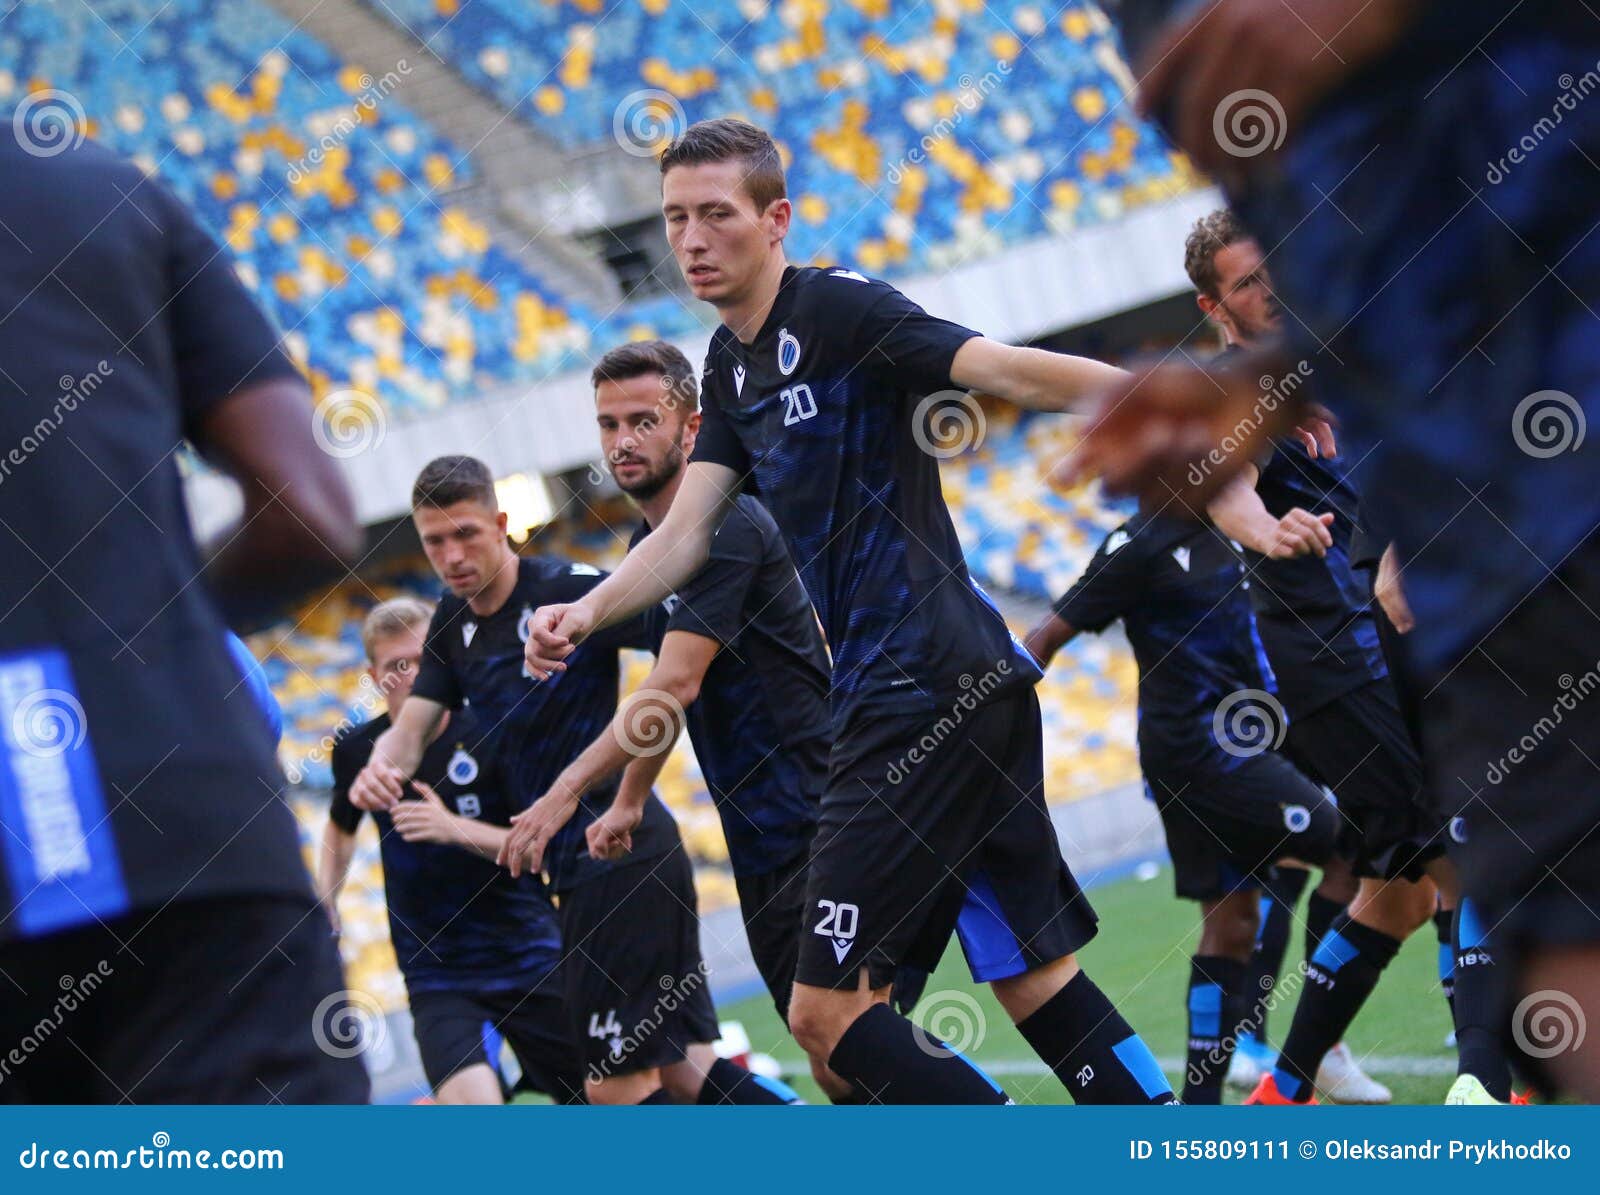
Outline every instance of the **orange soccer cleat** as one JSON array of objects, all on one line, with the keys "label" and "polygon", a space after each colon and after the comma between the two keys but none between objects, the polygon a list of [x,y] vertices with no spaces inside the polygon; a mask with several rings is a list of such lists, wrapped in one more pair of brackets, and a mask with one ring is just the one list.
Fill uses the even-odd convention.
[{"label": "orange soccer cleat", "polygon": [[1263,1075],[1250,1095],[1242,1102],[1246,1105],[1269,1106],[1299,1106],[1314,1105],[1318,1102],[1314,1095],[1302,1105],[1283,1095],[1278,1089],[1274,1073],[1270,1070]]}]

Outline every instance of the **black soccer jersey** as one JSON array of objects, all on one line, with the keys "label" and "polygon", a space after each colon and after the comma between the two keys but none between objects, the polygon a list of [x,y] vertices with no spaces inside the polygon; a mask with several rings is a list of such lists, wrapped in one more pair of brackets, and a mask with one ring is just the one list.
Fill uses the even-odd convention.
[{"label": "black soccer jersey", "polygon": [[[697,698],[686,711],[687,729],[703,774],[722,821],[732,869],[737,876],[767,875],[808,849],[815,827],[817,806],[825,784],[831,736],[828,709],[829,661],[814,612],[772,517],[754,497],[741,496],[716,533],[708,565],[651,614],[651,631],[657,650],[668,631],[689,631],[723,645],[708,669]],[[634,536],[635,544],[648,532],[643,524]]]},{"label": "black soccer jersey", "polygon": [[[644,618],[637,618],[593,635],[568,657],[566,670],[537,683],[525,672],[524,649],[534,611],[543,605],[573,603],[603,578],[601,570],[550,557],[520,558],[517,584],[505,604],[490,616],[477,616],[464,600],[448,594],[440,602],[431,623],[413,694],[455,709],[469,701],[499,773],[507,779],[512,806],[521,810],[545,793],[563,769],[607,727],[617,710],[619,683],[618,648],[651,649]],[[581,799],[579,809],[547,847],[545,866],[552,888],[559,892],[591,878],[613,865],[589,858],[584,831],[610,803],[618,784],[614,778],[592,787]],[[679,836],[667,808],[652,794],[639,829],[634,832],[631,859],[648,858],[672,848]]]},{"label": "black soccer jersey", "polygon": [[822,622],[833,655],[832,716],[836,727],[855,713],[930,713],[985,678],[984,693],[1038,680],[1037,666],[1010,634],[1001,616],[970,576],[942,495],[936,458],[924,449],[927,411],[918,399],[951,388],[950,365],[959,347],[978,333],[929,315],[890,286],[847,270],[789,267],[765,325],[749,346],[720,326],[712,336],[703,381],[703,421],[694,458],[735,468],[774,516]]},{"label": "black soccer jersey", "polygon": [[1216,712],[1230,696],[1244,690],[1275,691],[1275,678],[1257,631],[1241,563],[1231,544],[1213,527],[1165,515],[1140,514],[1113,531],[1102,543],[1081,577],[1054,605],[1055,613],[1076,630],[1098,632],[1120,617],[1140,668],[1138,733],[1141,762],[1147,773],[1169,774],[1197,762],[1229,771],[1241,762],[1236,751],[1225,750],[1216,738]]},{"label": "black soccer jersey", "polygon": [[[377,812],[391,940],[409,991],[460,990],[471,991],[528,990],[553,969],[560,959],[560,935],[556,914],[538,876],[513,877],[492,860],[457,845],[406,841],[395,831],[388,812]],[[506,826],[515,812],[468,710],[451,714],[444,733],[426,748],[415,776],[434,789],[451,812],[492,825]],[[348,834],[355,832],[364,813],[349,802],[349,789],[390,721],[386,713],[338,736],[332,751],[333,791],[329,818]]]},{"label": "black soccer jersey", "polygon": [[0,588],[0,940],[48,934],[183,900],[247,893],[311,896],[292,814],[279,795],[283,781],[263,719],[227,647],[223,623],[207,593],[182,494],[178,449],[229,395],[253,383],[298,377],[272,327],[238,280],[228,255],[163,184],[91,141],[43,158],[11,136],[8,124],[0,149],[0,232],[0,444],[0,520],[8,546]]},{"label": "black soccer jersey", "polygon": [[1303,717],[1351,690],[1388,675],[1370,607],[1370,583],[1353,570],[1349,552],[1360,500],[1341,457],[1313,459],[1297,438],[1275,440],[1272,453],[1261,466],[1256,490],[1269,513],[1280,518],[1296,506],[1315,514],[1333,512],[1332,545],[1323,558],[1310,554],[1286,560],[1271,559],[1245,549],[1252,582],[1250,592],[1263,640],[1280,682],[1280,695],[1291,717]]}]

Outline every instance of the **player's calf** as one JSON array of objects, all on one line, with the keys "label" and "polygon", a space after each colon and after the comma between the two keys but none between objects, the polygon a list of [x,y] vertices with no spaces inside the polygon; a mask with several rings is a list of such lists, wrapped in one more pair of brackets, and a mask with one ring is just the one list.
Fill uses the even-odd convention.
[{"label": "player's calf", "polygon": [[1152,1053],[1094,982],[1079,967],[1074,955],[1068,955],[1011,977],[992,982],[992,990],[1036,1053],[1050,1067],[1078,1103],[1107,1104],[1146,1104],[1174,1102],[1173,1092]]}]

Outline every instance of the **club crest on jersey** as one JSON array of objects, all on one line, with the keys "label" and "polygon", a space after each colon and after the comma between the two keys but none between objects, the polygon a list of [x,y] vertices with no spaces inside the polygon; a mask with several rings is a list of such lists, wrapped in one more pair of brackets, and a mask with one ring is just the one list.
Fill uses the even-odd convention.
[{"label": "club crest on jersey", "polygon": [[781,328],[779,334],[777,362],[780,373],[784,376],[790,376],[798,366],[801,354],[801,342],[785,328]]},{"label": "club crest on jersey", "polygon": [[470,620],[463,623],[461,628],[464,646],[470,647],[473,639],[478,628],[476,622]]},{"label": "club crest on jersey", "polygon": [[744,382],[746,373],[745,368],[741,365],[735,365],[733,368],[733,375],[737,396],[742,396],[742,389]]},{"label": "club crest on jersey", "polygon": [[1311,823],[1311,813],[1304,805],[1290,805],[1283,808],[1283,818],[1286,829],[1293,833],[1301,833],[1308,829]]},{"label": "club crest on jersey", "polygon": [[1186,573],[1190,571],[1191,552],[1189,548],[1185,546],[1181,546],[1173,550],[1172,557],[1182,570]]},{"label": "club crest on jersey", "polygon": [[451,782],[459,786],[471,784],[479,774],[478,762],[459,744],[448,763],[446,773]]},{"label": "club crest on jersey", "polygon": [[524,604],[517,625],[517,634],[519,639],[524,645],[528,642],[531,632],[531,624],[534,612],[531,606]]}]

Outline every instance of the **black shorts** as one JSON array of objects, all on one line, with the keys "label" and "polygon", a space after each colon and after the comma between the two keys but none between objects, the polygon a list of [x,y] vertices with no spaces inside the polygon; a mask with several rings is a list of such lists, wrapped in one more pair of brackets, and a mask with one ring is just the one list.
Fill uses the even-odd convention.
[{"label": "black shorts", "polygon": [[[532,989],[483,992],[461,991],[424,991],[410,995],[413,1029],[429,1084],[436,1092],[451,1076],[472,1065],[485,1064],[493,1070],[507,1096],[514,1090],[539,1091],[561,1104],[584,1102],[583,1065],[571,1035],[571,1029],[561,991],[562,978],[558,970]],[[508,1077],[502,1063],[501,1043],[509,1044],[522,1074]]]},{"label": "black shorts", "polygon": [[560,908],[568,1021],[591,1082],[682,1061],[691,1044],[712,1042],[720,1035],[709,988],[709,974],[701,956],[696,895],[689,858],[680,843],[666,853],[642,860],[624,862],[560,895]]},{"label": "black shorts", "polygon": [[959,920],[971,970],[982,981],[1015,975],[1074,952],[1095,935],[1096,917],[1063,859],[1044,798],[1041,719],[1034,690],[1028,687],[997,695],[969,710],[958,702],[941,718],[876,718],[851,727],[834,745],[812,853],[796,978],[801,983],[824,988],[853,987],[864,965],[874,988],[889,985],[901,963],[932,972]]},{"label": "black shorts", "polygon": [[1435,791],[1450,802],[1445,811],[1465,823],[1451,854],[1460,864],[1465,892],[1477,901],[1495,942],[1512,948],[1592,944],[1600,938],[1600,679],[1600,543],[1592,538],[1569,556],[1561,568],[1513,610],[1434,689],[1424,708],[1426,753]]},{"label": "black shorts", "polygon": [[793,859],[771,872],[755,876],[735,876],[735,883],[750,950],[756,966],[780,1016],[786,1024],[796,970],[800,935],[806,907],[806,879],[809,866],[809,852],[802,852]]},{"label": "black shorts", "polygon": [[1258,885],[1266,871],[1280,859],[1293,858],[1320,867],[1334,854],[1342,823],[1337,809],[1324,791],[1279,754],[1265,751],[1228,761],[1229,769],[1201,760],[1194,767],[1174,768],[1146,765],[1147,788],[1160,813],[1173,866],[1177,896],[1195,900],[1216,900],[1242,886]]},{"label": "black shorts", "polygon": [[305,899],[245,896],[176,902],[154,913],[129,914],[100,925],[1,947],[0,1039],[11,1053],[0,1055],[0,1103],[285,1104],[368,1102],[370,1083],[361,1059],[362,1039],[352,1031],[373,1013],[367,1001],[349,999],[327,917],[308,895]]},{"label": "black shorts", "polygon": [[1340,853],[1351,859],[1356,876],[1420,879],[1425,864],[1444,853],[1446,818],[1435,806],[1424,783],[1422,763],[1389,680],[1374,680],[1301,717],[1291,718],[1283,750],[1305,774],[1334,793],[1343,824]]}]

